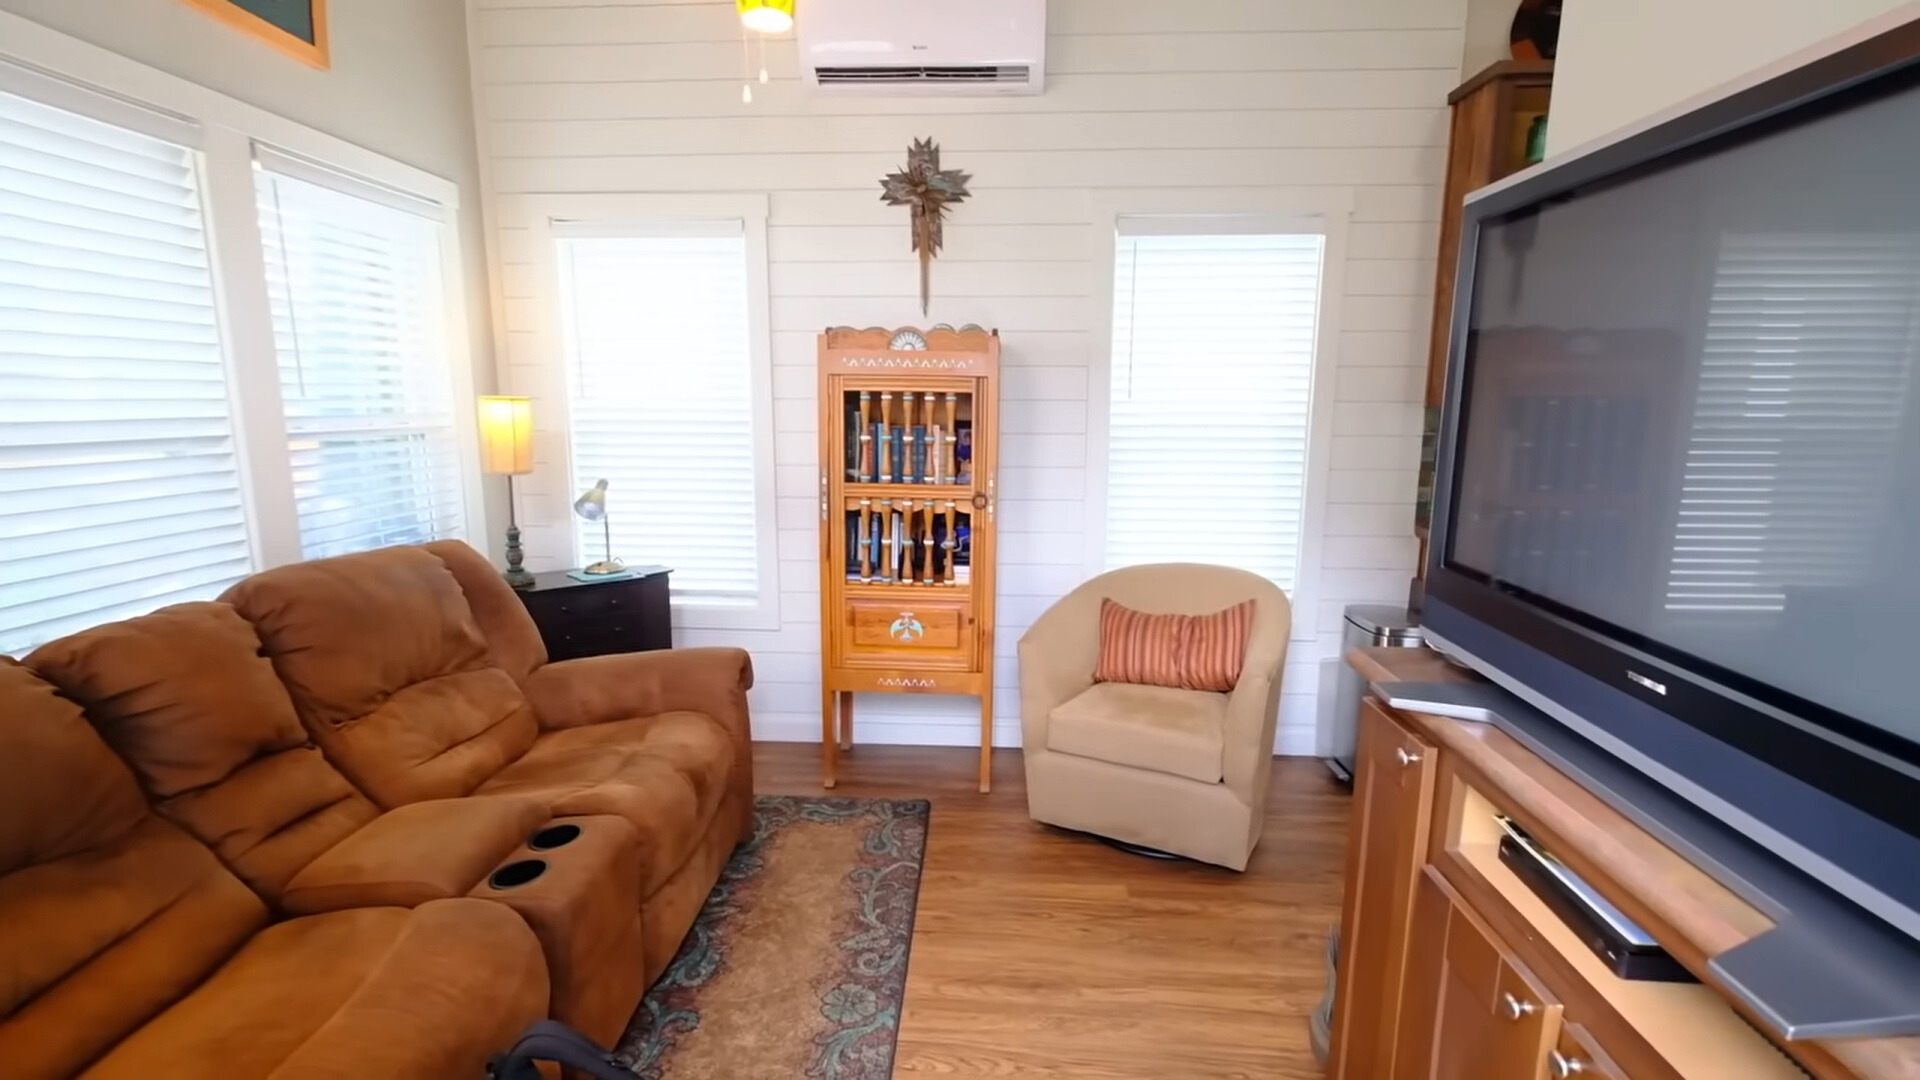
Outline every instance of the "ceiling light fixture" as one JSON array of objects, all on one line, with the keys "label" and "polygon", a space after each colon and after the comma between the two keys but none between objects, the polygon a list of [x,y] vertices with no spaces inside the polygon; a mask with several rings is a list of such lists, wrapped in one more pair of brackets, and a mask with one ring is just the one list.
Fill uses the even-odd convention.
[{"label": "ceiling light fixture", "polygon": [[778,34],[786,32],[793,27],[795,0],[736,0],[737,8],[742,24],[749,30],[764,34]]}]

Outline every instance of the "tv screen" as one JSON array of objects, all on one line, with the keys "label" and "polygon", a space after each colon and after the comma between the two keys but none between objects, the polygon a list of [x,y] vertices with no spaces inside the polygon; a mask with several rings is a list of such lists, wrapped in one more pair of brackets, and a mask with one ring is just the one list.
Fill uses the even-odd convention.
[{"label": "tv screen", "polygon": [[1920,137],[1920,87],[1910,85],[1803,110],[1801,115],[1663,158],[1479,221],[1456,403],[1452,480],[1441,559],[1446,567],[1635,648],[1673,660],[1794,715],[1862,724],[1880,746],[1920,743],[1911,619],[1920,613]]}]

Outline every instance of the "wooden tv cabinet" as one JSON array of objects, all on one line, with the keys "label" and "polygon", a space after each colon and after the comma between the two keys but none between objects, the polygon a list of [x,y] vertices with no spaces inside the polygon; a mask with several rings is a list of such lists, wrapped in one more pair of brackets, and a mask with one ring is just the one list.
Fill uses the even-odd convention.
[{"label": "wooden tv cabinet", "polygon": [[[1804,1077],[1885,1080],[1920,1077],[1920,1038],[1777,1042],[1761,1032],[1714,980],[1706,960],[1771,928],[1770,919],[1504,732],[1493,726],[1395,710],[1369,698],[1361,713],[1329,1080],[1772,1080]],[[1511,817],[1704,981],[1682,984],[1618,979],[1497,857],[1497,814]],[[1419,649],[1357,649],[1347,659],[1372,681],[1464,678],[1436,655]]]}]

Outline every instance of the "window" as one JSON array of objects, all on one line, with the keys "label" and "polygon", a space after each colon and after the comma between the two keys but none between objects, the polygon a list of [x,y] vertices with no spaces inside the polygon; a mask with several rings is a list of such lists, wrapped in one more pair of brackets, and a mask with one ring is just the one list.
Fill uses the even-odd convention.
[{"label": "window", "polygon": [[1908,407],[1910,359],[1920,324],[1920,238],[1891,231],[1879,235],[1818,233],[1731,235],[1723,239],[1715,272],[1666,587],[1666,609],[1697,612],[1782,611],[1789,587],[1858,587],[1874,562],[1876,508],[1890,495]]},{"label": "window", "polygon": [[454,184],[3,11],[0,18],[0,370],[0,655],[25,653],[55,638],[182,601],[212,599],[245,574],[317,555],[472,532],[479,464],[473,446],[458,238],[449,226],[460,195]]},{"label": "window", "polygon": [[[552,225],[558,285],[561,350],[567,384],[574,491],[608,480],[612,553],[628,561],[670,565],[676,604],[713,609],[759,609],[769,603],[770,519],[765,479],[756,474],[763,416],[758,406],[763,350],[756,327],[755,292],[750,279],[752,232],[742,220],[730,219],[621,226],[559,221]],[[579,523],[576,554],[582,563],[598,561],[606,554],[602,528]]]},{"label": "window", "polygon": [[308,559],[462,535],[465,514],[461,454],[444,343],[443,221],[439,206],[325,174],[301,163],[263,152],[257,194],[302,553]]},{"label": "window", "polygon": [[1233,218],[1217,233],[1167,220],[1121,218],[1116,241],[1104,559],[1107,568],[1166,561],[1195,561],[1236,566],[1266,576],[1288,591],[1294,587],[1301,547],[1309,418],[1324,240],[1320,235],[1231,231]]},{"label": "window", "polygon": [[[207,598],[253,569],[194,151],[189,146],[0,91],[0,395],[8,414],[0,429],[0,653],[17,653],[55,637],[181,600]],[[179,125],[183,141],[196,135],[189,125]]]}]

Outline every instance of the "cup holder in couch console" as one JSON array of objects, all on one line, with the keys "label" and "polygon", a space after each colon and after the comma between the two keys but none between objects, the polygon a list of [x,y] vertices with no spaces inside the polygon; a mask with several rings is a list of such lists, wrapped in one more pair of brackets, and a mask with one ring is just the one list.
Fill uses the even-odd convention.
[{"label": "cup holder in couch console", "polygon": [[513,862],[499,868],[488,879],[491,887],[500,890],[510,889],[528,884],[541,876],[547,868],[546,860],[528,859]]},{"label": "cup holder in couch console", "polygon": [[579,824],[568,824],[550,825],[535,832],[528,841],[528,846],[534,851],[546,851],[561,847],[577,839],[583,830]]}]

